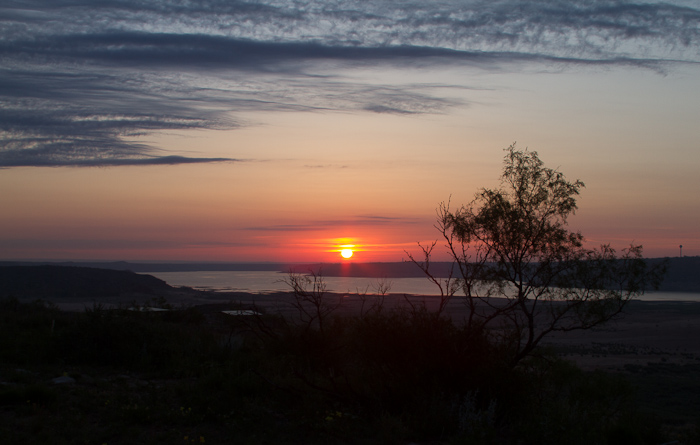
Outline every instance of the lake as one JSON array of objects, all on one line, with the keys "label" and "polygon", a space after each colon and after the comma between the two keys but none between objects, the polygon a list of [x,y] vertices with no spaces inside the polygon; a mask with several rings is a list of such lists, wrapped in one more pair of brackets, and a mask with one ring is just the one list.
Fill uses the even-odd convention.
[{"label": "lake", "polygon": [[[259,293],[291,290],[281,281],[286,277],[286,273],[270,271],[191,271],[187,272],[154,272],[149,274],[165,281],[172,286],[186,286],[202,290],[209,290],[219,292],[242,292]],[[359,292],[375,293],[380,282],[375,278],[349,277],[324,277],[322,277],[327,286],[327,290],[331,292],[347,292],[354,293]],[[383,281],[391,286],[389,293],[404,294],[433,295],[439,295],[439,291],[436,286],[425,278],[390,278]],[[644,301],[693,301],[700,302],[700,293],[678,292],[648,292],[637,299]]]}]

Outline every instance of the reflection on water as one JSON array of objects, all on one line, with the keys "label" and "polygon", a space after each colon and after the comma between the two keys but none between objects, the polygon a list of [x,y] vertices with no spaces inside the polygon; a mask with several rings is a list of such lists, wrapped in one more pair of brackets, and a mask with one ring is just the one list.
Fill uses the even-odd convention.
[{"label": "reflection on water", "polygon": [[[218,291],[233,291],[258,293],[274,291],[286,291],[290,289],[281,281],[286,277],[285,273],[266,271],[196,271],[192,272],[162,272],[148,273],[165,281],[172,286],[186,286],[198,289],[204,289]],[[333,292],[358,292],[376,293],[379,284],[390,284],[389,293],[427,295],[440,295],[439,289],[425,278],[393,278],[382,280],[378,280],[374,278],[348,277],[322,277],[327,285],[327,290]],[[678,292],[649,292],[638,299],[646,301],[695,301],[700,302],[700,293]]]}]

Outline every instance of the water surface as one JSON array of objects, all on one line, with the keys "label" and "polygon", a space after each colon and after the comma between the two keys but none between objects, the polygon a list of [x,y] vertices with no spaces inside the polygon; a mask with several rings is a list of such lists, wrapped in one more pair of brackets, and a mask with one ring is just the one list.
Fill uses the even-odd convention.
[{"label": "water surface", "polygon": [[[283,281],[287,277],[286,273],[270,271],[190,271],[188,272],[155,272],[150,274],[165,281],[172,286],[188,286],[196,289],[229,292],[233,291],[259,293],[291,290]],[[390,285],[389,293],[427,295],[440,295],[439,288],[425,278],[391,278],[380,280],[373,278],[351,277],[323,277],[329,292],[347,292],[354,293],[358,292],[375,293],[380,285]],[[700,302],[700,293],[682,292],[648,292],[637,299],[644,301],[693,301]]]}]

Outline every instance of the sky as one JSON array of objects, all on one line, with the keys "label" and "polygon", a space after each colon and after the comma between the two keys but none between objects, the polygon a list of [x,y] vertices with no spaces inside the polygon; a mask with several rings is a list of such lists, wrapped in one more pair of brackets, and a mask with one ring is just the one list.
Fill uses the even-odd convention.
[{"label": "sky", "polygon": [[0,259],[341,262],[340,246],[355,246],[352,261],[402,261],[421,244],[436,240],[435,209],[449,199],[453,207],[470,202],[481,187],[497,188],[505,149],[511,144],[537,152],[545,164],[585,183],[569,228],[582,232],[591,248],[607,242],[617,249],[642,243],[646,257],[675,256],[700,254],[700,8],[696,0],[663,2],[594,0],[528,1],[408,1],[62,0],[4,0],[0,10]]}]

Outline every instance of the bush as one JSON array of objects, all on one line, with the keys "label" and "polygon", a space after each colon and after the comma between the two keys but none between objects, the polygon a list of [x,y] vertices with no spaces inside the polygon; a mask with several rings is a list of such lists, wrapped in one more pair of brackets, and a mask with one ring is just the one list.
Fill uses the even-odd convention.
[{"label": "bush", "polygon": [[638,437],[660,437],[650,423],[646,423],[636,410],[633,388],[622,377],[598,372],[586,373],[543,349],[514,368],[510,363],[508,353],[481,333],[435,313],[419,307],[377,311],[365,316],[328,316],[322,325],[284,324],[262,346],[267,355],[259,360],[269,367],[260,369],[272,384],[298,395],[310,394],[320,406],[334,406],[341,412],[349,411],[370,423],[374,432],[386,430],[401,440],[454,440],[465,443],[513,443],[570,444],[635,442]]},{"label": "bush", "polygon": [[0,359],[4,362],[10,362],[22,365],[43,363],[57,359],[53,344],[56,328],[71,315],[59,311],[56,307],[41,301],[36,301],[29,303],[21,303],[15,298],[5,298],[0,301]]},{"label": "bush", "polygon": [[176,316],[168,312],[144,312],[119,309],[107,309],[97,306],[86,311],[84,315],[64,327],[57,341],[57,347],[62,358],[69,363],[108,366],[125,369],[171,373],[195,373],[201,362],[220,352],[219,341],[210,333],[199,328],[202,318],[189,312]]},{"label": "bush", "polygon": [[447,318],[420,309],[382,312],[363,317],[335,317],[325,321],[323,330],[290,325],[267,343],[270,354],[279,365],[274,368],[276,375],[285,374],[287,388],[296,392],[313,391],[367,419],[399,419],[412,433],[424,438],[453,434],[472,428],[481,415],[490,410],[490,422],[495,421],[495,409],[502,394],[500,381],[510,373],[503,356],[487,339],[454,324]]}]

